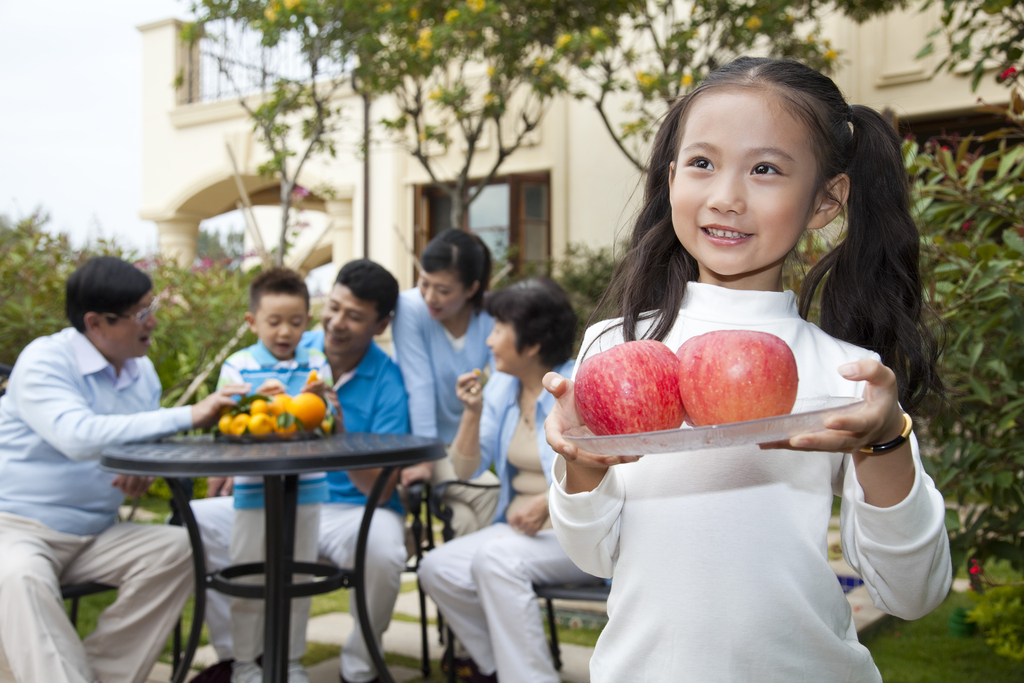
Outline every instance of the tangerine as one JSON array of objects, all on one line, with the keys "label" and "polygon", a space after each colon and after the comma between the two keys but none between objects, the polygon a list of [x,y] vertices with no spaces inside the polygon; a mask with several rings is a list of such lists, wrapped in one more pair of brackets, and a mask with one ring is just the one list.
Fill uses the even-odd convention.
[{"label": "tangerine", "polygon": [[249,411],[251,415],[266,414],[270,414],[270,408],[268,403],[261,399],[255,399],[250,405],[250,409]]},{"label": "tangerine", "polygon": [[226,434],[230,434],[231,423],[233,418],[228,414],[224,414],[226,415],[221,416],[218,423],[218,428],[220,432]]},{"label": "tangerine", "polygon": [[313,430],[321,423],[325,416],[327,411],[325,401],[315,394],[304,392],[292,398],[288,412],[300,420],[306,430]]},{"label": "tangerine", "polygon": [[241,435],[249,428],[251,416],[245,413],[242,413],[232,418],[230,425],[230,433],[234,435]]},{"label": "tangerine", "polygon": [[248,427],[250,433],[256,435],[262,435],[271,433],[275,431],[275,420],[270,415],[263,413],[252,415]]},{"label": "tangerine", "polygon": [[273,396],[271,401],[268,405],[269,413],[276,417],[288,412],[290,407],[291,399],[287,394],[281,393]]}]

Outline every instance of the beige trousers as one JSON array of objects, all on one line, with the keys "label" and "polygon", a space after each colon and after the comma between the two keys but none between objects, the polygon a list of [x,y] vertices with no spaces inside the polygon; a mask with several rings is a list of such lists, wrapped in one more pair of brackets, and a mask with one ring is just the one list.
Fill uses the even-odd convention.
[{"label": "beige trousers", "polygon": [[[18,683],[141,683],[146,680],[194,585],[191,552],[186,531],[180,527],[119,523],[94,536],[78,536],[58,532],[37,521],[8,513],[0,513],[0,644]],[[66,613],[59,586],[95,582],[118,586],[117,600],[100,615],[95,630],[81,642]]]},{"label": "beige trousers", "polygon": [[[499,488],[483,489],[454,485],[447,488],[441,501],[453,512],[451,525],[456,538],[475,532],[492,524],[499,496]],[[438,483],[458,480],[450,455],[440,460],[434,461],[431,485],[435,487]],[[486,471],[479,477],[469,480],[473,483],[489,485],[496,485],[500,482],[492,472]]]},{"label": "beige trousers", "polygon": [[[263,600],[232,598],[230,608],[230,627],[234,657],[238,662],[253,662],[263,652],[265,604]],[[231,536],[229,554],[231,565],[264,561],[266,554],[265,509],[235,509]],[[296,511],[295,542],[293,560],[301,562],[316,562],[318,557],[318,535],[321,504],[297,505]],[[306,652],[306,632],[312,598],[295,598],[291,602],[289,659],[299,659]],[[262,583],[263,575],[241,578],[243,582]],[[295,574],[294,582],[308,581],[311,577]]]}]

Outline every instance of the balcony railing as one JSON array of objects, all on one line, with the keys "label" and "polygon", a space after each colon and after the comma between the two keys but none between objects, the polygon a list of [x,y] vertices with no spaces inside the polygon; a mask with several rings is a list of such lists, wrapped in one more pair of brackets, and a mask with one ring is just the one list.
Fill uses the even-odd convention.
[{"label": "balcony railing", "polygon": [[[219,22],[206,28],[206,36],[200,40],[196,48],[185,53],[179,100],[180,104],[204,103],[244,97],[270,90],[278,80],[283,79],[299,82],[308,81],[312,72],[296,36],[285,36],[273,47],[263,46],[260,33],[236,22]],[[331,59],[321,58],[317,65],[318,77],[336,77],[344,75],[346,69]]]}]

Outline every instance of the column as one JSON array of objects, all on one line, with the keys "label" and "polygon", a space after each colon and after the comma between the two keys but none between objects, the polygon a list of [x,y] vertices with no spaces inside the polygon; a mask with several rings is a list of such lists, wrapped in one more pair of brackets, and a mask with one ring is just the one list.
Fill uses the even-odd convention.
[{"label": "column", "polygon": [[199,222],[199,218],[176,218],[172,219],[155,221],[159,232],[159,244],[161,256],[175,259],[180,266],[185,267],[191,266],[196,255]]}]

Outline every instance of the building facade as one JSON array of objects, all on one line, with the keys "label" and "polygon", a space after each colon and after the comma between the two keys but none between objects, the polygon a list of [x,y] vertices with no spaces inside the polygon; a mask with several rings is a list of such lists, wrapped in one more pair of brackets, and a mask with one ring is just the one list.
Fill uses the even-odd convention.
[{"label": "building facade", "polygon": [[[253,205],[279,206],[280,182],[256,173],[267,155],[237,97],[213,91],[202,81],[201,56],[179,43],[180,22],[165,20],[138,27],[143,36],[143,202],[139,216],[157,223],[161,252],[188,264],[194,259],[199,222],[238,208],[245,198]],[[552,102],[538,129],[502,166],[498,175],[471,206],[468,225],[499,253],[514,245],[518,263],[561,257],[570,243],[582,243],[592,247],[611,246],[627,230],[642,194],[641,176],[614,144],[590,104],[565,97]],[[364,111],[362,98],[349,89],[338,97],[348,116],[336,157],[316,157],[307,162],[298,183],[314,192],[302,202],[309,226],[298,235],[294,252],[302,256],[296,264],[304,272],[331,262],[337,269],[349,259],[366,255],[391,269],[404,288],[413,284],[416,251],[435,233],[450,226],[448,197],[430,187],[428,173],[403,148],[374,129],[367,177],[358,150]],[[938,6],[930,13],[903,11],[859,25],[838,17],[828,22],[828,35],[842,56],[836,80],[850,101],[892,111],[902,125],[927,136],[944,130],[968,132],[989,122],[974,113],[979,97],[990,103],[1006,102],[1006,94],[988,78],[972,93],[967,75],[935,73],[936,55],[918,61],[914,57],[937,22]],[[482,177],[493,161],[493,141],[484,140],[470,175]],[[265,243],[276,244],[279,220],[260,220],[259,229]],[[390,114],[390,103],[382,98],[371,105],[370,122]],[[456,144],[449,159],[439,158],[441,168],[461,168]],[[364,176],[369,182],[368,202],[364,197]]]}]

